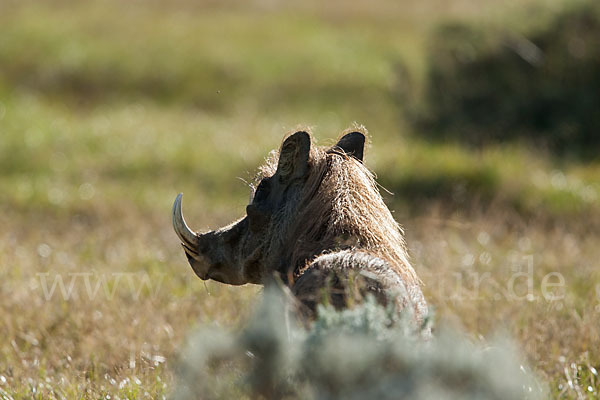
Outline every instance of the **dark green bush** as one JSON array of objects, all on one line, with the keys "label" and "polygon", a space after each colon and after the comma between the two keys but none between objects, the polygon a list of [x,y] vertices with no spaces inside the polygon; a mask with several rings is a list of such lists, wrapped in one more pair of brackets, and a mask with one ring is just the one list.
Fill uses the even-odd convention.
[{"label": "dark green bush", "polygon": [[428,68],[422,105],[413,121],[424,131],[441,138],[453,138],[473,144],[481,144],[493,141],[522,138],[562,153],[595,157],[600,147],[600,7],[591,1],[574,7],[566,8],[540,27],[527,34],[517,34],[508,30],[477,28],[460,24],[444,25],[434,33],[428,51]]}]

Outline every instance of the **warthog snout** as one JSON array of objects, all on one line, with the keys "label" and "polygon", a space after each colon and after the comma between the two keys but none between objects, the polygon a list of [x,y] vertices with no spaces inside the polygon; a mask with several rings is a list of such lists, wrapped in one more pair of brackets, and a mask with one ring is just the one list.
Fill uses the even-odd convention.
[{"label": "warthog snout", "polygon": [[240,240],[248,224],[245,218],[227,227],[201,234],[194,233],[188,226],[182,214],[182,194],[180,193],[176,198],[173,208],[173,224],[175,231],[179,237],[189,262],[197,276],[204,280],[210,279],[224,283],[235,285],[241,285],[249,282],[240,269],[235,267],[236,262],[235,255],[239,252],[237,248],[240,244]]}]

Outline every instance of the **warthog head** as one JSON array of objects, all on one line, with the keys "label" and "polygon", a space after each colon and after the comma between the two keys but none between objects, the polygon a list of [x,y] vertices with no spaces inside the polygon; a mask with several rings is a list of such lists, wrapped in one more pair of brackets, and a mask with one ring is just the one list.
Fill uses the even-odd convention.
[{"label": "warthog head", "polygon": [[255,189],[250,203],[246,208],[246,216],[230,225],[220,229],[201,234],[193,232],[187,225],[181,211],[181,193],[177,196],[173,209],[173,222],[175,230],[181,240],[188,259],[196,274],[203,280],[210,279],[229,284],[238,285],[249,283],[263,283],[264,279],[278,269],[278,265],[273,265],[275,253],[279,255],[296,241],[289,237],[288,228],[291,219],[296,219],[301,211],[300,202],[307,192],[307,181],[311,167],[311,139],[308,132],[295,132],[285,140],[279,151],[277,169],[271,174],[265,173]]},{"label": "warthog head", "polygon": [[410,292],[422,297],[419,287],[419,281],[408,261],[402,231],[383,202],[372,175],[362,163],[365,135],[359,131],[352,131],[342,136],[335,146],[325,148],[313,145],[311,135],[303,130],[287,136],[278,152],[272,152],[266,164],[260,168],[260,175],[250,203],[246,208],[246,216],[226,227],[204,233],[196,233],[190,229],[183,218],[181,205],[182,195],[178,194],[173,207],[173,226],[183,245],[188,260],[196,274],[203,280],[211,279],[228,284],[264,283],[275,275],[292,288],[315,289],[324,284],[323,270],[347,271],[351,269],[369,272],[378,283],[384,282],[384,286],[402,286]]}]

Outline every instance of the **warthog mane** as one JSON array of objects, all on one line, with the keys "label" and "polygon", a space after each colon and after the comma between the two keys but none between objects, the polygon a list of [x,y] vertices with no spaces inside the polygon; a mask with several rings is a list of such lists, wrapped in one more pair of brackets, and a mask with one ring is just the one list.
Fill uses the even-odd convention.
[{"label": "warthog mane", "polygon": [[[274,235],[270,247],[279,249],[283,247],[289,249],[289,254],[284,258],[291,261],[285,268],[287,277],[292,280],[301,275],[312,260],[324,253],[350,248],[360,249],[369,252],[385,261],[404,281],[406,285],[420,284],[420,280],[410,264],[402,227],[396,222],[384,202],[379,191],[372,172],[358,159],[325,147],[311,146],[311,154],[309,158],[309,174],[303,193],[299,193],[299,207],[292,209],[284,207],[273,221],[285,221],[283,229],[291,234]],[[272,151],[265,164],[259,168],[258,180],[271,176],[276,172],[280,152]],[[295,243],[281,243],[282,238],[293,238]],[[360,132],[367,135],[366,129],[359,127]],[[301,211],[299,215],[293,215],[297,209]]]}]

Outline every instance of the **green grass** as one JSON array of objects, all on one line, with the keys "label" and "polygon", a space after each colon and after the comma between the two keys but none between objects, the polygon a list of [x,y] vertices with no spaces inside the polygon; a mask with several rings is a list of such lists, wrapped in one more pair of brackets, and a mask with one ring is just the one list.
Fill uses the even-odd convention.
[{"label": "green grass", "polygon": [[[425,37],[438,20],[460,16],[499,21],[510,11],[488,2],[462,2],[451,8],[432,0],[421,5],[334,5],[324,9],[314,5],[267,8],[232,3],[232,8],[187,3],[142,5],[111,2],[8,2],[0,5],[0,210],[0,322],[0,396],[53,398],[158,397],[171,392],[178,350],[192,326],[214,322],[236,330],[248,318],[260,288],[253,286],[235,288],[209,282],[205,286],[191,273],[170,226],[170,209],[175,195],[183,190],[186,216],[196,230],[223,225],[243,214],[249,192],[247,184],[268,152],[280,144],[284,134],[299,124],[312,125],[320,144],[332,144],[339,133],[355,121],[370,129],[372,143],[365,160],[392,195],[384,197],[406,229],[412,258],[440,322],[461,325],[469,336],[481,340],[503,328],[517,339],[535,370],[562,397],[576,397],[578,388],[600,390],[591,368],[600,369],[597,331],[600,277],[597,272],[600,187],[600,164],[560,160],[539,150],[513,143],[475,150],[452,143],[428,141],[408,129],[395,93],[398,62],[402,61],[416,77],[423,73]],[[90,273],[92,285],[105,278],[110,298],[103,292],[90,300],[82,274],[73,281],[79,299],[45,298],[40,273],[46,273],[49,282],[59,274],[67,284],[75,273]],[[504,294],[512,269],[525,256],[534,255],[535,274],[534,301],[508,300]],[[541,279],[552,271],[565,276],[565,299],[557,303],[541,300]],[[472,281],[456,286],[456,274],[468,277],[471,272],[490,273],[492,277],[472,299]],[[582,368],[570,387],[565,371],[573,365]],[[139,287],[146,277],[159,288]]]}]

